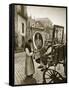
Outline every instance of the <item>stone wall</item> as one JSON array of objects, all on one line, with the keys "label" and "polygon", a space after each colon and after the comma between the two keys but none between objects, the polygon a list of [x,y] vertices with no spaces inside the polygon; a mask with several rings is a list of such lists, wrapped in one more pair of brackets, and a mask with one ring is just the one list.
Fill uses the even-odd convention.
[{"label": "stone wall", "polygon": [[[26,25],[27,24],[27,12],[26,12],[26,7],[24,7],[23,5],[15,5],[15,17],[14,17],[14,22],[15,22],[15,34],[16,34],[15,39],[16,40],[16,38],[17,38],[17,46],[18,46],[17,48],[24,48],[22,46],[25,46],[23,44],[25,44],[25,40],[22,39],[25,39],[26,36],[26,29],[27,29],[27,25]],[[22,31],[22,24],[24,25],[24,30]],[[24,31],[24,32],[23,31]],[[17,36],[17,37],[16,37]],[[16,41],[15,41],[16,42]],[[15,47],[16,47],[16,46]]]}]

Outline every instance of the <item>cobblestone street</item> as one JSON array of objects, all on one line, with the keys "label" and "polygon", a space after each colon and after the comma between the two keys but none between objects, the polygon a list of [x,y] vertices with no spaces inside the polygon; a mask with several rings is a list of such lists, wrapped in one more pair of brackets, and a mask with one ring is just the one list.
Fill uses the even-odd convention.
[{"label": "cobblestone street", "polygon": [[[18,84],[22,84],[24,79],[25,79],[25,58],[26,60],[25,56],[25,52],[21,52],[23,53],[19,53],[15,54],[15,83]],[[36,68],[40,65],[38,64],[34,61],[35,69],[35,73],[33,77],[35,78],[37,83],[41,83],[42,81],[42,72],[38,69]]]},{"label": "cobblestone street", "polygon": [[[25,52],[20,52],[22,53],[16,53],[15,56],[15,83],[16,85],[23,84],[25,83],[23,82],[25,78],[25,58],[26,60]],[[36,68],[40,65],[39,64],[35,62],[35,61],[34,59],[35,72],[35,73],[33,77],[36,81],[38,83],[42,83],[43,80],[42,73],[40,70],[41,69]],[[63,65],[59,65],[61,66],[57,65],[57,68],[56,68],[58,72],[62,73],[60,74],[64,76],[64,70]],[[53,68],[52,66],[51,69]]]}]

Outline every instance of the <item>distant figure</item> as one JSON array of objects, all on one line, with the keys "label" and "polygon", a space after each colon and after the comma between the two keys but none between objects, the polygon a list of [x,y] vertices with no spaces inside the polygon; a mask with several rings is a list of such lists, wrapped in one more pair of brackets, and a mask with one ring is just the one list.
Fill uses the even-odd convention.
[{"label": "distant figure", "polygon": [[35,72],[34,64],[33,60],[32,56],[33,58],[33,52],[32,41],[33,40],[29,39],[25,46],[26,57],[25,66],[25,73],[27,77],[32,77]]}]

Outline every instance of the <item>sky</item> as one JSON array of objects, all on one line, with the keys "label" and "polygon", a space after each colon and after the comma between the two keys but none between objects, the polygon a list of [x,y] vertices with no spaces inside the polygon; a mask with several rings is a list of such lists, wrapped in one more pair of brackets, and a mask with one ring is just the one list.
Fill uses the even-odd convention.
[{"label": "sky", "polygon": [[31,6],[27,6],[27,12],[29,17],[30,15],[33,19],[40,18],[48,18],[54,23],[52,24],[56,24],[59,25],[64,26],[64,33],[66,33],[66,8],[59,8],[49,7],[45,7]]}]

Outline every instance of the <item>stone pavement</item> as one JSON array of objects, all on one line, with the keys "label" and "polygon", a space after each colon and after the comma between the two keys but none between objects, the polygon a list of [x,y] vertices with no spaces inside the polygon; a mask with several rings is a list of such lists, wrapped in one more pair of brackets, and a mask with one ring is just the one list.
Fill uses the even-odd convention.
[{"label": "stone pavement", "polygon": [[[23,81],[25,78],[25,58],[26,60],[25,52],[21,52],[23,53],[16,53],[15,56],[15,84],[24,84]],[[38,69],[36,68],[40,65],[39,64],[35,62],[35,61],[34,59],[35,72],[35,73],[33,77],[34,79],[35,77],[36,82],[38,83],[42,83],[43,79],[42,81],[42,72]]]},{"label": "stone pavement", "polygon": [[[15,84],[17,85],[21,84],[25,84],[24,81],[25,80],[26,82],[25,77],[25,61],[26,57],[25,52],[20,52],[22,53],[16,53],[15,56]],[[39,71],[41,70],[37,68],[39,65],[39,64],[35,62],[35,61],[34,59],[35,72],[35,73],[32,79],[30,80],[29,79],[28,77],[28,81],[32,81],[31,82],[34,80],[34,82],[38,83],[42,83],[43,79],[42,80],[43,77],[42,76],[43,72]],[[64,70],[63,65],[58,66],[60,65],[57,66],[57,71],[61,73],[61,75],[64,75]],[[53,68],[52,66],[51,69]]]}]

